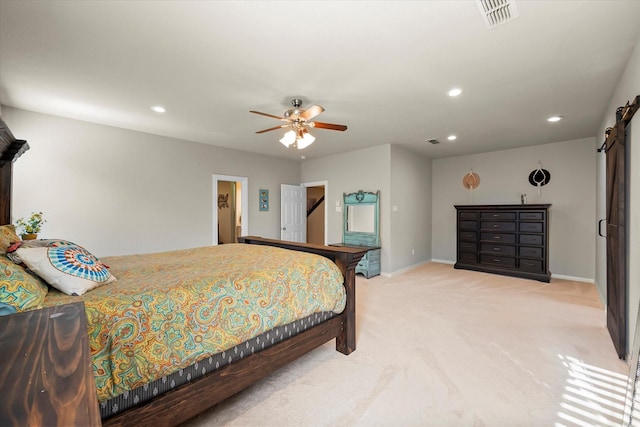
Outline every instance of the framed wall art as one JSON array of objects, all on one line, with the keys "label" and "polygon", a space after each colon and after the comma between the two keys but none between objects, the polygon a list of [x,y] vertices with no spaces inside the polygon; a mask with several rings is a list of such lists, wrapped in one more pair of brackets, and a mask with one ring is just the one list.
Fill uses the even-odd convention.
[{"label": "framed wall art", "polygon": [[269,209],[269,190],[265,189],[260,189],[259,192],[259,211],[268,211]]}]

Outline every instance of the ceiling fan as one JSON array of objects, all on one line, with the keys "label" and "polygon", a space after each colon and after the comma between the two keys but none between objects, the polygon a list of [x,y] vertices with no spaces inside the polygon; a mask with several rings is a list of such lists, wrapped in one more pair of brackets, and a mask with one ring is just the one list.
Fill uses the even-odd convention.
[{"label": "ceiling fan", "polygon": [[313,105],[307,109],[300,109],[303,100],[296,98],[292,100],[293,109],[286,110],[283,117],[256,111],[249,111],[252,113],[277,119],[286,123],[274,127],[258,131],[255,133],[263,133],[283,128],[291,128],[280,141],[284,145],[288,147],[292,145],[300,149],[305,148],[314,142],[315,138],[308,132],[308,128],[317,128],[344,131],[348,128],[344,125],[312,121],[313,118],[324,111],[323,107],[317,105]]}]

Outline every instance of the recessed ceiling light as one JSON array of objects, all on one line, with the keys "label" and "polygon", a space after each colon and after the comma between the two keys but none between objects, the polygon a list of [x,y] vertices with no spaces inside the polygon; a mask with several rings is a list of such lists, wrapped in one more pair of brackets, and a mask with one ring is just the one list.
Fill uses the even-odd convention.
[{"label": "recessed ceiling light", "polygon": [[462,91],[462,89],[458,88],[454,88],[450,90],[446,93],[451,97],[455,97],[461,95]]},{"label": "recessed ceiling light", "polygon": [[165,113],[166,111],[167,110],[163,107],[159,105],[156,105],[151,107],[152,110],[158,113]]},{"label": "recessed ceiling light", "polygon": [[450,141],[453,141],[457,139],[457,136],[455,135],[451,135],[446,138]]},{"label": "recessed ceiling light", "polygon": [[307,159],[305,158],[307,157],[303,155],[302,154],[300,158],[303,160]]},{"label": "recessed ceiling light", "polygon": [[561,116],[552,116],[548,118],[547,121],[552,122],[557,122],[563,119],[563,117]]}]

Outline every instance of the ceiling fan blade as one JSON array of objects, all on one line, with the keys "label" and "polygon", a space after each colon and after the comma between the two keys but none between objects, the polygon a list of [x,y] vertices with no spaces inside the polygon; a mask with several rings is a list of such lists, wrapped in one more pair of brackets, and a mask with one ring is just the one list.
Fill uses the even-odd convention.
[{"label": "ceiling fan blade", "polygon": [[274,115],[266,113],[255,111],[251,110],[250,112],[256,114],[265,116],[281,120],[287,120],[283,117]]},{"label": "ceiling fan blade", "polygon": [[263,133],[279,129],[290,126],[288,124],[285,124],[277,126],[270,128],[254,132],[258,134],[260,133]]},{"label": "ceiling fan blade", "polygon": [[316,116],[324,111],[324,108],[320,106],[316,105],[313,105],[307,109],[301,113],[300,112],[300,117],[301,117],[306,120],[309,120]]},{"label": "ceiling fan blade", "polygon": [[319,122],[310,122],[314,124],[310,127],[318,128],[334,130],[343,131],[347,130],[347,126],[345,125],[327,123]]}]

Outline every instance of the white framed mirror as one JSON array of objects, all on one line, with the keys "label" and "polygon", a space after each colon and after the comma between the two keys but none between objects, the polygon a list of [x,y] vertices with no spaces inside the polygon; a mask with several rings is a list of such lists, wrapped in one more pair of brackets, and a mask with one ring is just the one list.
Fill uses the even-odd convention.
[{"label": "white framed mirror", "polygon": [[351,205],[347,207],[347,231],[354,232],[375,233],[375,206],[372,204],[365,204],[361,205]]}]

